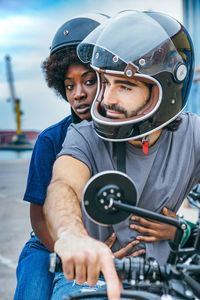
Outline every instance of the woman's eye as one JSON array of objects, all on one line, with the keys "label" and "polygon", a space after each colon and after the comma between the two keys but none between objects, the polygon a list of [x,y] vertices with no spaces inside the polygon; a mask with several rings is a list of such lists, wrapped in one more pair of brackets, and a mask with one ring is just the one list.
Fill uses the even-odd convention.
[{"label": "woman's eye", "polygon": [[94,85],[96,82],[96,77],[95,79],[91,79],[86,81],[86,85]]},{"label": "woman's eye", "polygon": [[72,90],[73,89],[73,85],[71,84],[67,85],[64,87],[68,90]]}]

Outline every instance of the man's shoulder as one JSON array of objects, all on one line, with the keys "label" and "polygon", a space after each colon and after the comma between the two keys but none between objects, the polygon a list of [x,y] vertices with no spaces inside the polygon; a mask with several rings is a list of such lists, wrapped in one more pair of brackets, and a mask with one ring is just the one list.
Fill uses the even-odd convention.
[{"label": "man's shoulder", "polygon": [[70,130],[74,130],[78,132],[83,135],[89,135],[96,136],[96,135],[95,131],[93,127],[93,122],[91,121],[87,121],[85,120],[77,124],[73,124],[73,122],[70,126]]},{"label": "man's shoulder", "polygon": [[93,123],[94,122],[90,121],[84,120],[79,123],[75,123],[77,124],[73,123],[70,125],[73,127],[78,129],[76,130],[83,130],[81,129],[86,130],[90,130],[91,127],[92,129]]},{"label": "man's shoulder", "polygon": [[200,131],[200,118],[197,114],[190,112],[183,112],[181,115],[180,113],[181,121],[180,125],[177,131],[171,132],[172,135],[177,138],[181,141],[184,139],[184,143],[186,143],[187,140],[189,144],[190,142],[191,144],[193,137],[195,142],[196,140],[196,138],[199,137]]},{"label": "man's shoulder", "polygon": [[188,129],[188,126],[189,124],[195,127],[193,128],[196,128],[199,123],[199,127],[200,125],[200,118],[197,114],[190,112],[184,112],[180,115],[182,120],[183,125],[185,125]]},{"label": "man's shoulder", "polygon": [[86,144],[91,148],[101,147],[99,146],[102,145],[109,142],[105,141],[97,135],[92,121],[82,121],[81,123],[77,124],[71,124],[67,132],[66,139],[65,138],[66,143],[80,145]]}]

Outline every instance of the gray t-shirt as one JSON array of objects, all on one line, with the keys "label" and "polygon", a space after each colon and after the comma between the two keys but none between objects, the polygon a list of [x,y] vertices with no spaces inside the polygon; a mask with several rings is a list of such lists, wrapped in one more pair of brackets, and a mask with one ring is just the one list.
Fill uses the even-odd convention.
[{"label": "gray t-shirt", "polygon": [[[200,118],[191,113],[182,113],[182,122],[178,130],[174,132],[163,130],[157,142],[149,148],[149,152],[146,156],[140,148],[136,148],[128,142],[126,142],[126,173],[131,177],[135,184],[137,189],[139,202],[138,206],[152,211],[160,213],[165,206],[176,213],[184,199],[194,185],[200,182]],[[63,144],[63,148],[59,155],[70,155],[86,164],[90,170],[92,176],[102,171],[111,170],[117,170],[117,162],[116,158],[113,154],[113,143],[105,141],[97,136],[94,130],[92,122],[85,121],[76,125],[72,124],[68,129],[67,136]],[[130,221],[129,218],[122,222],[113,226],[101,226],[94,223],[83,213],[83,219],[86,227],[90,235],[104,242],[114,230],[118,238],[111,249],[117,251],[135,239],[137,232],[129,228]],[[151,257],[155,257],[162,266],[165,263],[169,253],[169,246],[167,240],[162,242],[146,243],[146,258]],[[142,242],[133,249],[133,251],[145,247]]]}]

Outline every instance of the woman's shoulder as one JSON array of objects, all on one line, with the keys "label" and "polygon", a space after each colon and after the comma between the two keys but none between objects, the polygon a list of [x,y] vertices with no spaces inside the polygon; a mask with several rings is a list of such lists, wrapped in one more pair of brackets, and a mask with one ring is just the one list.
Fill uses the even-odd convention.
[{"label": "woman's shoulder", "polygon": [[57,123],[50,126],[45,129],[41,132],[39,136],[40,138],[45,137],[49,137],[57,135],[60,133],[63,133],[64,130],[66,134],[66,132],[68,128],[71,123],[71,115],[69,115]]}]

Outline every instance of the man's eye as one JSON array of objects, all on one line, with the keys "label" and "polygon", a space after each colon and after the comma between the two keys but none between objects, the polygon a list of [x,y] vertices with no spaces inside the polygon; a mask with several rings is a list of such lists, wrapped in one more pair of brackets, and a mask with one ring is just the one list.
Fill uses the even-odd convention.
[{"label": "man's eye", "polygon": [[71,84],[67,85],[64,87],[68,90],[72,90],[73,89],[73,85]]},{"label": "man's eye", "polygon": [[121,86],[120,87],[120,88],[126,91],[128,91],[132,90],[128,87],[123,85]]},{"label": "man's eye", "polygon": [[93,85],[96,83],[96,77],[95,79],[91,79],[86,81],[86,85],[90,85],[88,86]]}]

